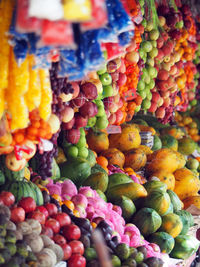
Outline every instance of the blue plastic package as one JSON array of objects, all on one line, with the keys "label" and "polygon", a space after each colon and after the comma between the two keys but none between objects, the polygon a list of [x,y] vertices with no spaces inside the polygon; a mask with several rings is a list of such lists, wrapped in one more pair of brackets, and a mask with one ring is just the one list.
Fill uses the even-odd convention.
[{"label": "blue plastic package", "polygon": [[127,31],[129,32],[124,32],[120,34],[119,35],[118,37],[119,43],[121,46],[125,46],[129,45],[130,42],[134,35],[134,31]]}]

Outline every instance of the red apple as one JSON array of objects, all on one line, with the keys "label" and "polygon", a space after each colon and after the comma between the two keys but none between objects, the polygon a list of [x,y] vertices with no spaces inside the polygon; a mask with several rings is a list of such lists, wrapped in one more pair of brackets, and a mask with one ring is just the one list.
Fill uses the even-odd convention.
[{"label": "red apple", "polygon": [[81,232],[79,227],[73,224],[69,224],[71,225],[64,226],[62,230],[63,230],[63,235],[66,239],[70,241],[73,240],[78,240],[81,236]]},{"label": "red apple", "polygon": [[23,208],[19,207],[13,207],[11,210],[11,216],[10,220],[15,223],[23,222],[25,219],[25,210]]},{"label": "red apple", "polygon": [[49,216],[51,216],[57,214],[58,210],[55,204],[51,203],[47,203],[47,205],[46,203],[44,207],[47,209]]},{"label": "red apple", "polygon": [[80,130],[78,129],[71,129],[66,132],[66,137],[65,135],[67,142],[68,142],[72,144],[77,144],[80,138]]},{"label": "red apple", "polygon": [[45,224],[46,219],[45,215],[38,210],[39,211],[35,211],[28,214],[28,218],[34,219],[38,221],[39,221],[40,224],[43,225]]},{"label": "red apple", "polygon": [[65,244],[61,245],[61,246],[63,250],[64,256],[63,260],[65,260],[65,261],[69,259],[70,258],[72,254],[72,250],[70,246],[68,244]]},{"label": "red apple", "polygon": [[79,84],[76,82],[71,82],[71,84],[74,90],[73,95],[73,99],[77,97],[79,95],[80,89]]},{"label": "red apple", "polygon": [[88,118],[86,117],[81,116],[78,112],[76,115],[75,113],[75,124],[74,124],[76,129],[77,127],[78,129],[86,126],[88,122]]},{"label": "red apple", "polygon": [[14,196],[11,192],[3,191],[0,193],[0,199],[3,203],[5,205],[9,207],[9,206],[13,205],[15,201],[15,197]]},{"label": "red apple", "polygon": [[165,108],[164,107],[160,107],[156,110],[156,114],[155,112],[157,118],[162,118],[160,119],[164,118],[165,114]]},{"label": "red apple", "polygon": [[116,124],[120,123],[123,118],[124,114],[119,108],[115,114],[116,114],[116,121],[115,122]]},{"label": "red apple", "polygon": [[31,212],[33,212],[36,208],[36,204],[35,200],[31,197],[24,197],[19,201],[18,206],[22,207],[25,211],[26,213]]},{"label": "red apple", "polygon": [[58,221],[60,225],[60,227],[62,227],[70,224],[71,222],[71,218],[66,213],[60,212],[62,213],[56,213],[58,214],[51,216]]},{"label": "red apple", "polygon": [[57,235],[54,235],[53,239],[55,243],[61,246],[65,244],[66,244],[66,239],[61,235],[59,234],[55,234]]},{"label": "red apple", "polygon": [[153,102],[151,102],[151,105],[149,109],[148,108],[148,112],[150,112],[154,113],[157,109],[157,103]]},{"label": "red apple", "polygon": [[117,114],[113,113],[109,116],[108,120],[110,125],[116,124],[115,123],[116,119],[116,115]]},{"label": "red apple", "polygon": [[58,221],[57,220],[53,218],[50,218],[46,221],[45,226],[51,228],[55,234],[59,233],[60,229],[60,225]]},{"label": "red apple", "polygon": [[48,218],[49,214],[47,209],[43,206],[37,206],[36,209],[36,211],[39,211],[44,214],[46,219]]},{"label": "red apple", "polygon": [[89,118],[93,117],[97,114],[98,110],[98,109],[95,103],[87,101],[79,110],[80,114],[84,117],[88,117]]},{"label": "red apple", "polygon": [[90,82],[87,82],[81,85],[81,91],[84,93],[85,97],[89,100],[93,100],[97,98],[98,94],[96,85]]},{"label": "red apple", "polygon": [[86,100],[86,98],[83,92],[80,92],[78,96],[74,99],[71,101],[71,102],[73,106],[73,107],[78,108],[79,108],[84,105],[84,104]]},{"label": "red apple", "polygon": [[61,128],[64,130],[69,130],[73,128],[75,121],[75,117],[74,117],[71,119],[72,120],[66,123],[65,124],[63,121],[62,126]]}]

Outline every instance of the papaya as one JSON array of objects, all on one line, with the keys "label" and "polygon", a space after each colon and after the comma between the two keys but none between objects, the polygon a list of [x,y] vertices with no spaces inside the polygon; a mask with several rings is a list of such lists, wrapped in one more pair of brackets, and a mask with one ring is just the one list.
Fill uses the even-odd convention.
[{"label": "papaya", "polygon": [[78,159],[73,159],[63,163],[59,165],[61,174],[61,177],[69,178],[70,179],[75,183],[77,187],[80,187],[87,178],[91,173],[91,168],[89,164],[86,160],[76,158]]},{"label": "papaya", "polygon": [[149,174],[151,174],[162,169],[172,173],[181,166],[183,167],[185,165],[186,161],[180,156],[178,155],[181,154],[168,148],[162,148],[162,149],[155,151],[150,155],[148,156],[151,156],[147,159],[151,161],[149,163],[146,168],[146,169]]},{"label": "papaya", "polygon": [[110,165],[116,165],[122,168],[124,166],[125,158],[124,154],[118,149],[116,148],[109,148],[109,149],[102,152],[101,155],[107,158],[109,166]]},{"label": "papaya", "polygon": [[154,209],[148,208],[142,208],[134,215],[133,220],[132,222],[138,227],[142,235],[147,236],[155,232],[160,228],[162,220],[160,216]]},{"label": "papaya", "polygon": [[159,215],[162,215],[167,212],[168,208],[169,210],[170,202],[171,202],[170,199],[169,195],[165,192],[157,191],[152,191],[144,200],[144,207],[152,208],[157,211]]},{"label": "papaya", "polygon": [[190,226],[190,221],[188,216],[186,214],[186,217],[184,212],[187,212],[185,211],[184,210],[182,214],[182,210],[179,211],[176,212],[176,213],[180,218],[182,222],[183,226],[181,231],[180,234],[181,235],[186,235],[188,233]]},{"label": "papaya", "polygon": [[117,205],[121,207],[122,211],[122,215],[123,217],[126,221],[126,222],[130,220],[133,215],[136,211],[136,208],[133,202],[130,198],[123,196],[115,202],[115,205]]},{"label": "papaya", "polygon": [[154,153],[153,152],[150,147],[149,147],[145,145],[141,145],[140,144],[139,149],[145,153],[147,155]]},{"label": "papaya", "polygon": [[141,143],[141,139],[138,128],[133,124],[124,124],[121,126],[122,130],[121,133],[109,135],[110,148],[116,148],[123,152],[125,152],[131,149],[137,148],[139,147]]},{"label": "papaya", "polygon": [[117,185],[130,183],[134,181],[127,175],[122,173],[115,173],[110,175],[109,174],[108,186],[108,190]]},{"label": "papaya", "polygon": [[91,169],[91,174],[94,173],[98,172],[102,172],[107,174],[106,170],[100,165],[96,163]]},{"label": "papaya", "polygon": [[174,212],[176,212],[182,209],[184,205],[183,203],[179,198],[177,194],[173,191],[169,189],[168,188],[167,192],[170,198],[171,202],[172,203]]},{"label": "papaya", "polygon": [[93,131],[92,128],[90,128],[87,135],[86,134],[87,143],[90,149],[95,151],[95,152],[99,153],[103,151],[108,149],[109,147],[109,143],[108,134],[103,131]]},{"label": "papaya", "polygon": [[200,182],[197,176],[190,170],[186,168],[183,168],[179,169],[174,172],[175,182],[175,187],[174,191],[179,197],[182,200],[192,195],[193,195],[197,194],[200,189]]},{"label": "papaya", "polygon": [[145,197],[147,196],[147,192],[143,186],[134,182],[130,182],[130,183],[116,185],[116,186],[109,188],[108,189],[106,193],[107,199],[112,202],[119,198],[123,196],[125,196],[129,198],[133,201],[139,198]]},{"label": "papaya", "polygon": [[125,155],[125,167],[131,167],[134,171],[138,171],[139,170],[146,165],[147,159],[147,157],[144,151],[139,148],[136,149],[132,149],[126,152]]},{"label": "papaya", "polygon": [[175,238],[175,245],[173,249],[170,254],[170,258],[171,257],[179,259],[183,259],[184,260],[188,258],[194,254],[197,251],[200,244],[200,243],[194,236],[190,235],[180,235]]},{"label": "papaya", "polygon": [[162,216],[163,216],[167,214],[172,213],[174,212],[173,205],[171,202],[170,205],[168,209]]},{"label": "papaya", "polygon": [[178,149],[178,143],[177,138],[176,140],[173,136],[169,135],[164,135],[162,136],[161,137],[162,147],[165,148],[169,148],[175,151],[179,150]]},{"label": "papaya", "polygon": [[192,227],[194,224],[194,219],[191,213],[185,210],[180,210],[175,213],[178,215],[184,217],[187,222],[188,220],[189,226],[190,227]]},{"label": "papaya", "polygon": [[154,135],[153,145],[152,150],[154,151],[158,150],[162,148],[162,144],[161,140],[158,135]]},{"label": "papaya", "polygon": [[162,253],[166,253],[169,254],[172,250],[174,248],[175,242],[174,238],[172,236],[165,232],[156,232],[149,236],[148,240],[149,242],[157,244],[159,246]]},{"label": "papaya", "polygon": [[148,193],[149,194],[154,191],[157,191],[166,192],[167,188],[167,185],[164,183],[160,181],[152,180],[153,181],[148,181],[144,184],[143,185],[147,191]]},{"label": "papaya", "polygon": [[161,169],[157,171],[152,174],[150,178],[154,176],[159,178],[159,180],[167,185],[167,189],[169,189],[173,190],[175,186],[175,178],[173,174],[163,169]]},{"label": "papaya", "polygon": [[162,223],[160,229],[160,231],[162,231],[166,232],[172,236],[174,238],[178,236],[181,232],[183,227],[182,221],[178,215],[173,213],[170,213],[163,216],[162,217]]},{"label": "papaya", "polygon": [[89,176],[88,177],[83,183],[82,185],[85,186],[90,186],[92,189],[97,190],[102,190],[100,191],[105,192],[107,188],[108,184],[108,175],[102,172],[97,172],[95,173],[94,173]]},{"label": "papaya", "polygon": [[107,202],[107,200],[106,196],[101,190],[97,189],[96,191],[101,198],[106,202]]},{"label": "papaya", "polygon": [[180,128],[176,127],[169,127],[164,129],[161,131],[161,133],[162,135],[167,134],[172,136],[176,139],[181,139],[185,134]]},{"label": "papaya", "polygon": [[86,159],[92,168],[96,163],[96,158],[94,152],[92,150],[88,149],[88,155]]},{"label": "papaya", "polygon": [[190,196],[184,199],[183,201],[184,205],[184,209],[186,209],[190,207],[192,205],[196,206],[199,210],[200,208],[200,195],[196,195],[194,196]]}]

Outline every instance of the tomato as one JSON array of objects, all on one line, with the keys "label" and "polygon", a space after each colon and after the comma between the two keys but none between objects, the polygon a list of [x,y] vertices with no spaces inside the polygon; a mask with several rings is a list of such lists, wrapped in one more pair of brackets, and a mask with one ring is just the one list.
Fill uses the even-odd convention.
[{"label": "tomato", "polygon": [[62,235],[58,234],[56,234],[53,238],[54,242],[59,245],[61,246],[62,245],[66,244],[66,240]]},{"label": "tomato", "polygon": [[39,211],[35,211],[31,213],[28,215],[28,218],[34,219],[38,221],[39,221],[40,224],[43,225],[45,224],[46,219],[44,214]]},{"label": "tomato", "polygon": [[72,254],[78,254],[83,255],[84,253],[84,246],[82,242],[77,240],[72,240],[74,241],[71,241],[68,243],[72,249]]},{"label": "tomato", "polygon": [[60,225],[58,221],[52,218],[50,218],[46,221],[45,226],[46,226],[51,228],[56,235],[60,230]]},{"label": "tomato", "polygon": [[42,225],[42,229],[41,233],[42,235],[46,235],[50,238],[52,239],[54,234],[52,229],[49,227],[45,227],[47,226]]},{"label": "tomato", "polygon": [[44,207],[47,209],[49,216],[51,216],[57,214],[58,210],[55,204],[51,203],[47,203]]},{"label": "tomato", "polygon": [[64,213],[60,212],[62,213],[57,213],[57,214],[52,216],[52,218],[56,219],[60,224],[60,228],[61,227],[71,224],[71,220],[70,216],[65,213]]},{"label": "tomato", "polygon": [[38,206],[37,208],[36,206],[36,211],[39,211],[44,214],[46,219],[48,218],[49,214],[47,210],[44,206]]},{"label": "tomato", "polygon": [[79,227],[73,224],[72,224],[65,226],[62,228],[64,237],[68,240],[70,241],[71,240],[78,240],[81,236],[81,232]]},{"label": "tomato", "polygon": [[10,217],[11,221],[13,221],[15,223],[23,222],[25,219],[25,212],[23,208],[19,207],[13,207],[11,210],[11,219]]},{"label": "tomato", "polygon": [[19,201],[18,206],[22,207],[25,211],[26,213],[31,212],[33,212],[36,208],[36,204],[35,200],[31,197],[24,197]]},{"label": "tomato", "polygon": [[9,206],[13,205],[15,201],[15,197],[14,196],[11,192],[3,191],[2,191],[0,195],[0,199],[3,203],[5,205],[9,207]]},{"label": "tomato", "polygon": [[68,267],[85,267],[86,265],[86,259],[82,256],[78,254],[73,254],[68,261],[67,264]]},{"label": "tomato", "polygon": [[63,260],[67,260],[71,257],[72,253],[72,251],[71,247],[67,244],[62,244],[64,245],[59,245],[61,246],[63,250],[64,256]]}]

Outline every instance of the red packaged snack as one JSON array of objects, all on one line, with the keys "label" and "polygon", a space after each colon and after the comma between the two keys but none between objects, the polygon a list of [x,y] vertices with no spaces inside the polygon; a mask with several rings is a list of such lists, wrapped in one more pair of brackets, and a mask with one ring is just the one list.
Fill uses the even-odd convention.
[{"label": "red packaged snack", "polygon": [[19,0],[17,1],[16,20],[16,28],[18,32],[24,33],[33,32],[37,32],[40,30],[41,24],[41,20],[34,17],[29,17],[28,12],[29,5],[29,1],[27,0]]},{"label": "red packaged snack", "polygon": [[42,24],[41,41],[43,45],[49,45],[60,46],[58,45],[67,46],[72,46],[74,42],[73,35],[73,33],[71,23],[63,20],[55,21],[43,20]]}]

